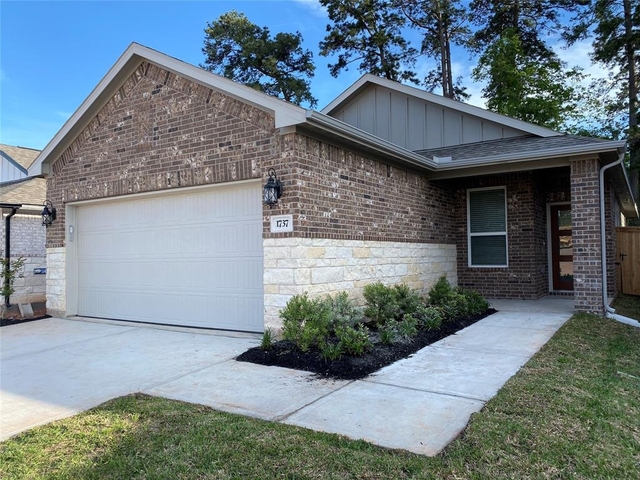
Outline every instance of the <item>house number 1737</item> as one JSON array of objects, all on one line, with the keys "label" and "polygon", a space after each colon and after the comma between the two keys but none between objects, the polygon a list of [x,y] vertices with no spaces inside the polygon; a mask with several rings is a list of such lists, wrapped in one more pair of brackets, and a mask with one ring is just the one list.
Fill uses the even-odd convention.
[{"label": "house number 1737", "polygon": [[272,216],[270,220],[270,229],[271,233],[293,232],[293,219],[292,215],[280,215],[276,216]]}]

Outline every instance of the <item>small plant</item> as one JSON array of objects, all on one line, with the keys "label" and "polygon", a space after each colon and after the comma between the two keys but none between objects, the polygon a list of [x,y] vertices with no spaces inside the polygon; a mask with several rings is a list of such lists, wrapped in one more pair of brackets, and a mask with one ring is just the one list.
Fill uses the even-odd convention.
[{"label": "small plant", "polygon": [[25,257],[19,257],[12,261],[10,259],[0,258],[0,293],[3,298],[11,295],[16,291],[13,287],[15,279],[18,274],[22,269],[26,261]]},{"label": "small plant", "polygon": [[327,296],[326,300],[330,308],[331,314],[331,319],[330,321],[332,330],[342,325],[354,326],[362,321],[362,312],[348,296],[348,293],[343,291],[334,296],[335,297]]},{"label": "small plant", "polygon": [[485,312],[489,309],[490,305],[488,301],[477,291],[473,290],[457,289],[466,297],[468,308],[468,315],[476,315],[481,314]]},{"label": "small plant", "polygon": [[456,291],[451,291],[446,297],[441,307],[446,320],[451,320],[469,315],[469,308],[466,296]]},{"label": "small plant", "polygon": [[380,326],[386,322],[395,319],[400,312],[400,308],[396,300],[395,288],[384,286],[381,282],[376,282],[365,286],[363,290],[363,295],[366,301],[366,305],[364,313],[367,317],[371,318],[375,325]]},{"label": "small plant", "polygon": [[444,304],[448,297],[453,291],[453,289],[445,276],[443,276],[430,288],[428,295],[430,304],[440,306]]},{"label": "small plant", "polygon": [[271,350],[273,346],[273,342],[274,338],[273,332],[271,328],[267,328],[263,333],[262,339],[261,342],[261,349],[265,351]]},{"label": "small plant", "polygon": [[394,296],[399,308],[403,315],[413,315],[423,302],[419,293],[405,284],[398,284],[393,287]]},{"label": "small plant", "polygon": [[396,320],[389,320],[383,325],[379,329],[379,335],[381,343],[387,345],[391,345],[397,342],[399,337],[398,328],[399,322]]},{"label": "small plant", "polygon": [[444,317],[442,312],[439,307],[431,306],[425,306],[420,312],[420,317],[422,324],[426,330],[430,330],[431,331],[440,329],[442,325]]},{"label": "small plant", "polygon": [[330,335],[330,325],[331,313],[329,303],[324,299],[309,299],[306,292],[300,295],[296,295],[290,299],[284,309],[280,310],[280,316],[283,321],[282,335],[284,339],[292,341],[303,351],[307,351],[312,347],[320,344]]},{"label": "small plant", "polygon": [[418,331],[418,320],[411,315],[405,315],[402,321],[398,325],[398,331],[400,335],[407,339],[413,338],[417,335]]},{"label": "small plant", "polygon": [[352,355],[360,356],[372,347],[372,343],[369,337],[369,333],[368,328],[361,324],[356,327],[342,326],[337,329],[335,333],[346,352]]},{"label": "small plant", "polygon": [[335,361],[342,357],[342,346],[341,342],[333,343],[328,342],[324,342],[319,347],[322,358],[327,361]]}]

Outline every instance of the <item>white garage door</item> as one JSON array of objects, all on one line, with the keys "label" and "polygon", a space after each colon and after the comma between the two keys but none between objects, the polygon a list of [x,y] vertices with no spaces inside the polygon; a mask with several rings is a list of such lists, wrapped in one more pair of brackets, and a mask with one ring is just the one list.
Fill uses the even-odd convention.
[{"label": "white garage door", "polygon": [[263,330],[263,265],[261,193],[260,186],[243,184],[235,186],[193,191],[188,193],[143,197],[131,200],[84,205],[77,208],[76,221],[78,284],[78,315],[167,324],[259,332]]}]

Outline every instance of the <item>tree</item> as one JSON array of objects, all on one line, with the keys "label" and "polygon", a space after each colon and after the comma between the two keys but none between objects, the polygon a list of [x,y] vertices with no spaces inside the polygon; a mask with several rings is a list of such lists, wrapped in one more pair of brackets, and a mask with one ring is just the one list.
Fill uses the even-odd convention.
[{"label": "tree", "polygon": [[373,74],[395,81],[408,81],[418,84],[415,72],[410,69],[415,63],[417,52],[403,37],[402,29],[406,24],[406,19],[393,5],[392,0],[319,0],[325,8],[332,23],[326,27],[327,34],[320,44],[320,55],[327,56],[338,54],[337,62],[329,65],[331,75],[335,77],[352,63],[359,62],[358,67],[360,72]]},{"label": "tree", "polygon": [[475,21],[480,27],[474,34],[472,47],[480,54],[478,65],[472,74],[475,79],[488,82],[483,91],[489,108],[503,114],[551,128],[558,128],[563,125],[566,115],[577,100],[576,92],[571,83],[581,75],[578,69],[566,70],[566,66],[546,43],[543,38],[559,27],[559,19],[571,0],[472,0],[470,7]]},{"label": "tree", "polygon": [[312,108],[318,103],[311,93],[309,80],[314,74],[313,54],[301,47],[303,39],[300,33],[279,33],[272,37],[267,27],[260,27],[249,20],[244,14],[231,11],[222,15],[216,20],[207,25],[203,51],[206,57],[203,68],[243,84],[298,105],[307,102]]},{"label": "tree", "polygon": [[561,128],[578,100],[575,89],[569,82],[580,79],[580,72],[576,70],[565,71],[564,65],[555,54],[546,58],[534,57],[526,53],[518,32],[509,29],[502,32],[501,36],[484,50],[472,75],[474,79],[487,82],[482,92],[487,100],[486,104],[489,109],[508,116],[554,129]]},{"label": "tree", "polygon": [[592,59],[614,71],[612,79],[619,87],[618,95],[607,104],[608,109],[612,114],[624,112],[627,119],[627,135],[629,140],[630,164],[633,169],[640,169],[640,133],[638,127],[638,81],[639,63],[638,50],[640,46],[640,0],[582,0],[571,25],[563,34],[569,45],[593,35],[593,50]]},{"label": "tree", "polygon": [[455,83],[452,72],[451,43],[459,45],[465,44],[471,32],[466,24],[466,11],[460,4],[458,0],[395,0],[395,3],[409,21],[412,27],[418,29],[422,32],[423,38],[420,53],[437,61],[437,68],[429,72],[424,82],[428,90],[432,91],[440,84],[444,97],[460,100],[468,98],[464,88],[460,85],[460,78]]}]

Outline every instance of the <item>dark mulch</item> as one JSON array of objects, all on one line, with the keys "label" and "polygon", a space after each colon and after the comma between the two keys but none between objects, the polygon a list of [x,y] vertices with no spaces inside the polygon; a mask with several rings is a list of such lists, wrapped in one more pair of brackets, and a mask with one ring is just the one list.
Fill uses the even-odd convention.
[{"label": "dark mulch", "polygon": [[430,331],[420,330],[417,336],[410,340],[392,345],[375,344],[373,348],[361,357],[354,357],[343,355],[339,360],[331,362],[323,359],[318,351],[314,350],[305,353],[301,351],[291,342],[286,340],[275,342],[272,349],[266,351],[257,346],[248,350],[236,358],[236,360],[270,366],[276,366],[312,372],[323,377],[352,380],[364,378],[371,373],[398,360],[406,357],[427,346],[459,331],[496,312],[494,309],[489,309],[485,313],[471,317],[466,317],[443,323],[442,328],[436,331]]},{"label": "dark mulch", "polygon": [[51,316],[46,314],[46,309],[45,302],[32,302],[33,315],[29,317],[22,317],[19,310],[18,305],[13,305],[4,311],[2,318],[0,320],[0,327],[20,324],[42,319],[51,318]]}]

